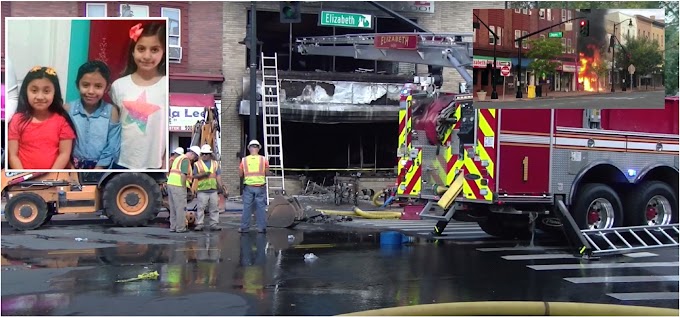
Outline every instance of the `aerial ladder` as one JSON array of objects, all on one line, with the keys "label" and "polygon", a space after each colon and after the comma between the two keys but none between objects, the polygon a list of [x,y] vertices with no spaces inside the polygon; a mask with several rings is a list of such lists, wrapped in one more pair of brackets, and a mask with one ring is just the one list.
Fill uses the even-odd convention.
[{"label": "aerial ladder", "polygon": [[[297,51],[303,55],[313,55],[347,57],[358,59],[409,63],[435,66],[452,67],[456,69],[465,82],[465,86],[460,93],[469,92],[473,79],[466,69],[472,67],[473,59],[473,33],[420,33],[389,33],[367,34],[354,34],[330,36],[304,37],[296,39]],[[376,43],[386,39],[396,41],[414,41],[415,45],[409,44],[412,49],[402,49],[380,48]]]}]

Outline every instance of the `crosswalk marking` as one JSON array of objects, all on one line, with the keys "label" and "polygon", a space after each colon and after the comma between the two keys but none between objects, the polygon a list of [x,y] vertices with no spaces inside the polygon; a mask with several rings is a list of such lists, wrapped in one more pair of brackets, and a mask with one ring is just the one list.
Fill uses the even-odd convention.
[{"label": "crosswalk marking", "polygon": [[650,257],[657,256],[659,255],[654,253],[648,252],[638,252],[634,253],[628,253],[623,255],[631,258],[635,258]]},{"label": "crosswalk marking", "polygon": [[620,283],[643,282],[673,282],[680,281],[680,276],[677,275],[673,276],[613,276],[591,277],[583,277],[563,278],[572,283],[578,284],[595,283]]},{"label": "crosswalk marking", "polygon": [[[619,258],[615,258],[612,262],[601,262],[595,263],[589,262],[577,263],[579,258],[569,253],[570,248],[553,239],[541,239],[542,246],[534,246],[520,245],[519,241],[493,237],[485,233],[477,223],[454,221],[450,222],[445,229],[442,236],[432,236],[433,229],[437,222],[432,220],[381,220],[359,219],[345,225],[361,228],[368,228],[383,231],[392,230],[401,232],[406,235],[416,236],[422,238],[438,240],[444,240],[448,243],[459,245],[470,245],[476,248],[476,251],[496,254],[501,258],[508,261],[533,261],[537,262],[546,261],[551,264],[536,264],[528,262],[526,267],[534,271],[560,271],[564,272],[561,278],[567,282],[575,284],[605,284],[614,283],[628,285],[634,285],[638,283],[660,283],[667,286],[676,283],[680,280],[678,275],[663,275],[659,273],[654,274],[655,270],[649,270],[649,275],[623,276],[611,276],[611,270],[622,269],[667,268],[680,267],[680,262],[649,262],[650,258],[661,256],[651,252],[640,252],[628,253]],[[675,300],[679,298],[677,291],[671,291],[663,292],[667,288],[659,288],[662,292],[648,292],[626,293],[602,293],[621,301],[668,300]],[[609,276],[584,276],[593,270],[607,270]],[[579,275],[574,277],[572,273]],[[554,261],[563,262],[558,264]],[[668,274],[673,272],[664,272]]]},{"label": "crosswalk marking", "polygon": [[629,301],[652,300],[676,300],[680,299],[680,294],[677,292],[635,292],[631,293],[608,293],[607,295],[623,301]]},{"label": "crosswalk marking", "polygon": [[534,270],[540,270],[544,271],[549,270],[568,270],[572,269],[576,270],[585,269],[601,269],[624,268],[632,268],[655,267],[672,267],[680,265],[680,262],[643,262],[639,263],[592,263],[570,264],[562,264],[540,265],[528,265],[528,267]]},{"label": "crosswalk marking", "polygon": [[572,254],[556,253],[554,254],[540,254],[518,255],[512,255],[502,256],[503,259],[508,260],[528,260],[551,259],[566,259],[575,258]]},{"label": "crosswalk marking", "polygon": [[478,251],[485,252],[511,251],[530,251],[534,250],[538,251],[549,250],[566,250],[570,249],[566,247],[554,246],[555,247],[547,246],[516,246],[514,247],[508,247],[486,248],[477,248]]}]

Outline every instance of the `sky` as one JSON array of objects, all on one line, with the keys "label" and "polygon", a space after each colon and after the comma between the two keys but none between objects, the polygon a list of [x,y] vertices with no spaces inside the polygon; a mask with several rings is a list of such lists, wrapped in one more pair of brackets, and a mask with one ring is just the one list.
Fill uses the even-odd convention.
[{"label": "sky", "polygon": [[637,15],[641,15],[647,17],[655,16],[657,20],[658,19],[664,19],[665,17],[665,13],[663,9],[614,9],[610,11],[613,12],[618,12],[616,11],[632,16]]}]

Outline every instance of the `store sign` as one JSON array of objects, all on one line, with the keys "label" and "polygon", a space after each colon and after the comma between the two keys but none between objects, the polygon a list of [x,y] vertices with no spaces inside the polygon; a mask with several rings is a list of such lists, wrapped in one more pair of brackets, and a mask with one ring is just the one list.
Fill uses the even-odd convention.
[{"label": "store sign", "polygon": [[376,35],[374,39],[374,46],[379,49],[392,49],[413,50],[417,50],[418,35]]},{"label": "store sign", "polygon": [[182,132],[193,131],[194,127],[197,123],[205,118],[205,108],[199,107],[188,107],[170,106],[169,127],[169,131],[174,132]]},{"label": "store sign", "polygon": [[[473,68],[486,68],[488,63],[493,65],[493,59],[473,59]],[[506,66],[512,69],[512,65],[510,61],[502,61],[497,59],[496,62],[496,68],[500,68],[504,66]]]},{"label": "store sign", "polygon": [[390,6],[392,10],[404,12],[430,13],[434,13],[434,1],[394,1]]},{"label": "store sign", "polygon": [[563,63],[559,65],[558,65],[556,69],[557,71],[566,72],[577,72],[577,68],[575,63]]}]

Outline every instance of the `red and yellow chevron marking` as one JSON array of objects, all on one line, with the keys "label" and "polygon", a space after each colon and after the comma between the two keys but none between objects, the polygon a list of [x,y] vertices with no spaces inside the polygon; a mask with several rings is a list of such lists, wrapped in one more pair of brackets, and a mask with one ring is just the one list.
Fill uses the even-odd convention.
[{"label": "red and yellow chevron marking", "polygon": [[460,105],[457,105],[454,116],[457,120],[455,124],[451,128],[447,134],[446,141],[447,146],[446,149],[445,154],[447,162],[447,171],[446,184],[448,185],[452,184],[455,178],[456,174],[456,170],[455,166],[458,159],[458,149],[454,149],[452,146],[452,134],[453,130],[458,129],[460,125],[461,109]]},{"label": "red and yellow chevron marking", "polygon": [[400,109],[399,112],[399,133],[398,146],[398,150],[404,148],[405,148],[406,142],[406,118],[407,110],[405,109]]},{"label": "red and yellow chevron marking", "polygon": [[419,149],[417,158],[416,158],[415,162],[407,162],[403,169],[404,173],[404,177],[398,187],[397,194],[404,195],[409,195],[411,196],[419,194],[421,190],[422,166],[422,151]]},{"label": "red and yellow chevron marking", "polygon": [[406,134],[406,143],[407,149],[411,149],[412,137],[411,131],[412,129],[412,119],[411,121],[412,115],[412,96],[408,96],[406,99],[406,103],[407,119],[405,128]]},{"label": "red and yellow chevron marking", "polygon": [[460,125],[461,108],[461,104],[457,104],[454,112],[454,116],[457,120],[455,124],[447,131],[444,138],[444,142],[445,144],[450,142],[451,140],[453,130],[458,128]]},{"label": "red and yellow chevron marking", "polygon": [[442,150],[439,155],[437,155],[436,159],[432,162],[433,168],[430,172],[430,183],[439,185],[440,186],[447,186],[450,184],[445,182],[447,179],[448,165],[446,157],[447,150]]},{"label": "red and yellow chevron marking", "polygon": [[[476,152],[479,157],[479,161],[473,161],[477,170],[481,172],[481,177],[488,180],[487,186],[483,186],[487,189],[487,193],[484,197],[484,200],[492,201],[493,197],[493,190],[495,187],[495,175],[496,149],[495,145],[496,141],[497,118],[496,117],[497,109],[478,109],[477,142]],[[489,162],[487,167],[482,166],[482,161]],[[486,142],[490,146],[484,146]]]}]

